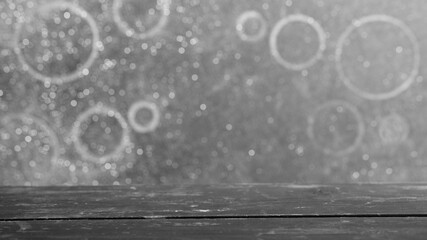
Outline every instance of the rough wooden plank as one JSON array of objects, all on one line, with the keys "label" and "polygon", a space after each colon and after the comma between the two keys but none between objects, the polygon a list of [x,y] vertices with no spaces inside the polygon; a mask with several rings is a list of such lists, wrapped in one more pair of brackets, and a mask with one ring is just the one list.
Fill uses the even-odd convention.
[{"label": "rough wooden plank", "polygon": [[250,184],[246,185],[187,186],[178,187],[166,186],[63,187],[28,188],[24,187],[13,188],[7,187],[0,188],[0,219],[52,219],[85,218],[156,218],[183,216],[299,216],[319,216],[394,215],[427,216],[427,185],[348,185],[326,186],[307,186],[276,184]]},{"label": "rough wooden plank", "polygon": [[262,218],[260,219],[192,219],[170,220],[165,219],[137,220],[59,220],[48,221],[44,220],[0,222],[0,238],[35,239],[48,239],[52,238],[71,239],[201,239],[331,239],[424,239],[427,234],[427,218],[299,218],[295,219],[287,218],[268,219]]}]

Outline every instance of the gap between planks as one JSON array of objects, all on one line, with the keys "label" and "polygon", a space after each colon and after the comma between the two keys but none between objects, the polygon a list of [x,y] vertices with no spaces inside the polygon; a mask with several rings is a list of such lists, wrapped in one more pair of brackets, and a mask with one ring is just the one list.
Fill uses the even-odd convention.
[{"label": "gap between planks", "polygon": [[225,216],[227,215],[219,216],[210,215],[204,216],[154,216],[132,217],[98,217],[80,218],[76,217],[66,218],[28,218],[6,219],[0,219],[0,222],[6,222],[29,221],[69,221],[94,220],[98,221],[103,220],[159,220],[163,219],[168,220],[195,219],[195,220],[200,219],[208,220],[209,219],[272,219],[276,218],[277,219],[308,218],[312,219],[317,218],[321,219],[322,218],[408,218],[412,217],[421,218],[427,218],[427,214],[351,214],[345,215],[347,214],[320,215],[312,214],[314,215],[307,214],[302,215],[257,215],[243,216],[235,215]]}]

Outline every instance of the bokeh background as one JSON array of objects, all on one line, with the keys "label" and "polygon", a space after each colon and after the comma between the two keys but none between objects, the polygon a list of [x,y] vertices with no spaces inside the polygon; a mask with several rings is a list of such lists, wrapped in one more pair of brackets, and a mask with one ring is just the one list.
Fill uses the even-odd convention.
[{"label": "bokeh background", "polygon": [[427,181],[427,126],[426,87],[424,79],[427,50],[427,3],[422,0],[326,0],[157,0],[80,0],[74,1],[28,0],[0,0],[0,185],[56,185],[225,183],[250,182],[342,183],[353,182],[404,182]]}]

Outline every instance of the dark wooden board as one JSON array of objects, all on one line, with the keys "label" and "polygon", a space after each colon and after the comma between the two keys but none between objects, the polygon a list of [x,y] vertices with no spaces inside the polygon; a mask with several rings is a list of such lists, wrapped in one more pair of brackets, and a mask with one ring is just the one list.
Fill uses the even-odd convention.
[{"label": "dark wooden board", "polygon": [[265,218],[255,219],[181,219],[119,220],[56,220],[16,221],[0,222],[0,239],[50,239],[54,238],[67,239],[394,239],[398,240],[407,239],[426,239],[427,233],[427,218]]},{"label": "dark wooden board", "polygon": [[114,218],[140,218],[209,217],[280,216],[284,217],[297,216],[427,216],[427,185],[418,184],[408,185],[389,185],[385,184],[363,185],[307,186],[278,184],[248,184],[244,185],[186,186],[177,187],[169,186],[120,186],[88,187],[44,187],[40,188],[18,187],[0,187],[0,220],[13,219],[50,219],[91,218],[95,219]]}]

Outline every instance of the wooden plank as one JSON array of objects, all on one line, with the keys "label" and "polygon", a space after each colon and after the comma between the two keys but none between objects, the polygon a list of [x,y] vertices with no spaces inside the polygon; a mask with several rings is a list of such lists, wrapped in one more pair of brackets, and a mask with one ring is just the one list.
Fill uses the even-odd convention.
[{"label": "wooden plank", "polygon": [[306,186],[277,184],[248,184],[244,185],[188,186],[175,187],[171,186],[133,186],[77,187],[46,187],[38,188],[16,187],[0,187],[0,220],[15,219],[58,219],[81,218],[153,218],[214,216],[218,217],[249,216],[387,216],[395,215],[427,216],[427,185],[418,184],[408,185],[393,185],[389,184],[367,185]]},{"label": "wooden plank", "polygon": [[170,220],[166,219],[134,220],[55,220],[20,221],[0,222],[0,238],[23,239],[49,239],[54,238],[71,239],[203,239],[325,239],[424,239],[427,234],[427,218],[299,218],[295,219],[287,218],[261,218],[259,219],[180,219]]}]

